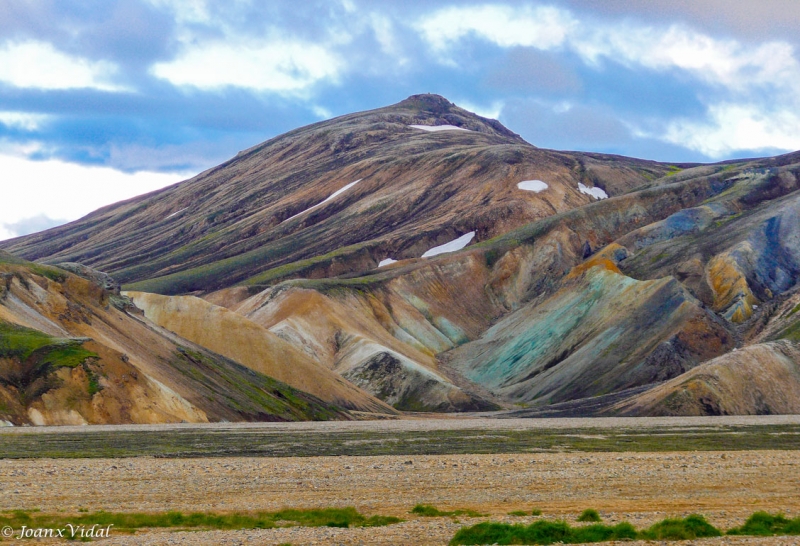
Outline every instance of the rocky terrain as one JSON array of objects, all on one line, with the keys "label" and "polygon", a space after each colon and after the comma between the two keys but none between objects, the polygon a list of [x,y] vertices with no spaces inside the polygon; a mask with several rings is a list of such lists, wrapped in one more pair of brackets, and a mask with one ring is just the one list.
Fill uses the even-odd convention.
[{"label": "rocky terrain", "polygon": [[[407,521],[385,527],[344,529],[297,527],[261,530],[176,532],[172,529],[141,531],[134,536],[117,533],[97,544],[318,544],[445,545],[461,527],[487,520],[527,524],[540,518],[575,520],[585,508],[597,508],[606,524],[627,520],[641,529],[667,517],[703,513],[713,525],[726,529],[742,524],[756,509],[793,515],[800,511],[796,488],[797,463],[796,451],[745,451],[741,452],[593,453],[538,453],[534,454],[368,457],[159,459],[147,458],[124,459],[0,461],[0,510],[39,508],[44,513],[90,511],[163,512],[168,510],[226,512],[338,506],[354,506],[364,514],[395,515]],[[742,544],[779,545],[798,544],[797,537],[726,537],[665,544]],[[467,508],[484,513],[487,517],[421,517],[408,513],[416,503],[428,503],[446,511]],[[542,516],[508,516],[510,511],[541,509]],[[45,482],[36,482],[36,476],[47,475]]]},{"label": "rocky terrain", "polygon": [[[120,282],[143,316],[130,309],[119,311],[132,319],[300,390],[341,409],[383,413],[484,411],[518,407],[527,415],[695,415],[798,412],[800,310],[800,153],[707,165],[671,165],[606,155],[542,150],[527,143],[495,121],[476,116],[435,95],[415,95],[393,106],[322,122],[281,135],[181,184],[100,210],[72,224],[0,244],[15,255],[44,264],[70,263],[69,272],[104,271]],[[7,321],[35,327],[9,311]]]}]

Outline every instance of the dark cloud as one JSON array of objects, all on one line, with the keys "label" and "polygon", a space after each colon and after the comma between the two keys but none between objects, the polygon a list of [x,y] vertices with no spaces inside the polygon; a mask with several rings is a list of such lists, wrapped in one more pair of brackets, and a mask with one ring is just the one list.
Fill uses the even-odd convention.
[{"label": "dark cloud", "polygon": [[781,39],[797,42],[800,35],[800,4],[797,0],[651,0],[640,2],[633,2],[629,0],[560,0],[555,3],[579,11],[593,13],[604,18],[628,17],[651,23],[655,22],[670,24],[676,22],[708,30],[714,33],[748,40]]},{"label": "dark cloud", "polygon": [[544,104],[531,100],[512,100],[506,106],[500,120],[537,147],[563,150],[590,151],[617,154],[663,161],[676,161],[687,162],[708,160],[703,155],[680,147],[666,144],[653,138],[636,136],[628,125],[622,121],[617,114],[604,105],[589,105],[579,104],[569,107]]},{"label": "dark cloud", "polygon": [[495,68],[489,68],[483,84],[503,91],[554,94],[573,95],[582,90],[582,82],[577,72],[572,67],[570,61],[557,53],[540,51],[532,48],[517,47],[510,50],[505,58]]}]

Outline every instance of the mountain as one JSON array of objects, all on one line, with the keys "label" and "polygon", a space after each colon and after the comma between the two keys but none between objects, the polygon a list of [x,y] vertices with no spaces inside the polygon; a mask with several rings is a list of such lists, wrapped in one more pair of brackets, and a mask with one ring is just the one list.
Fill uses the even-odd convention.
[{"label": "mountain", "polygon": [[[137,423],[333,419],[353,419],[343,407],[373,412],[394,413],[389,407],[330,373],[329,383],[342,386],[325,390],[325,401],[208,350],[159,327],[147,320],[119,290],[108,276],[74,263],[53,267],[24,261],[0,251],[0,423],[17,425]],[[300,359],[288,354],[274,357],[276,361],[301,368]]]},{"label": "mountain", "polygon": [[170,188],[105,208],[67,226],[1,243],[2,248],[39,263],[79,262],[120,279],[147,324],[347,411],[478,411],[519,407],[513,415],[618,415],[757,413],[794,411],[797,405],[800,255],[800,153],[708,165],[660,163],[606,155],[536,149],[498,123],[469,113],[437,95],[417,95],[390,107],[345,116],[292,131],[246,151],[226,163]]},{"label": "mountain", "polygon": [[[396,260],[419,257],[426,250],[472,231],[480,242],[549,215],[589,203],[594,198],[579,191],[578,182],[615,195],[668,172],[670,167],[658,163],[591,154],[570,154],[536,149],[497,122],[472,114],[435,95],[418,95],[390,107],[342,117],[297,129],[240,153],[236,158],[178,185],[102,209],[66,226],[3,243],[1,248],[26,259],[49,263],[78,262],[108,273],[137,290],[167,294],[180,294],[224,288],[235,284],[266,285],[287,277],[325,277],[369,271],[388,257]],[[517,189],[518,181],[545,179],[550,190],[540,193]],[[453,130],[429,131],[415,127],[459,127]]]}]

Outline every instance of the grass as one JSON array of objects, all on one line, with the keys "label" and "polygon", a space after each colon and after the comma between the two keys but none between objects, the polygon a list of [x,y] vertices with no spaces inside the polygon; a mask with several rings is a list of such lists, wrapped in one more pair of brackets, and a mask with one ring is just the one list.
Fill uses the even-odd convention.
[{"label": "grass", "polygon": [[[24,260],[6,252],[0,252],[0,265],[23,266],[35,274],[49,279],[55,282],[63,283],[67,277],[67,272],[56,267],[41,264]],[[20,281],[25,282],[21,278]]]},{"label": "grass", "polygon": [[486,522],[460,529],[450,542],[451,545],[508,544],[539,544],[546,545],[556,543],[566,543],[571,544],[633,539],[637,538],[638,534],[633,526],[629,523],[625,522],[612,526],[597,524],[580,527],[573,527],[565,522],[537,521],[527,526]]},{"label": "grass", "polygon": [[746,522],[742,527],[732,529],[727,532],[728,535],[772,536],[775,535],[800,535],[800,516],[789,520],[782,514],[772,515],[766,512],[760,511],[750,516]]},{"label": "grass", "polygon": [[666,519],[661,522],[655,524],[648,529],[641,532],[639,537],[649,540],[691,540],[697,538],[722,536],[722,534],[719,530],[707,522],[703,516],[694,514],[682,519]]},{"label": "grass", "polygon": [[532,511],[528,511],[520,510],[509,512],[508,515],[521,517],[524,516],[540,516],[542,513],[542,511],[538,509],[533,509]]},{"label": "grass", "polygon": [[67,524],[105,527],[111,525],[114,531],[132,533],[139,529],[151,528],[221,530],[248,529],[265,529],[289,526],[320,527],[376,527],[398,523],[403,520],[395,517],[375,515],[368,518],[352,507],[301,510],[287,509],[275,512],[241,513],[218,514],[214,513],[192,513],[186,514],[176,511],[164,513],[112,513],[108,512],[82,513],[72,516],[61,514],[43,514],[32,511],[13,511],[0,514],[0,527],[7,526],[18,529],[23,525],[31,527],[64,528]]},{"label": "grass", "polygon": [[[637,531],[629,522],[622,522],[613,526],[596,523],[590,525],[573,527],[563,521],[537,521],[528,526],[486,522],[460,529],[450,542],[451,545],[514,544],[536,544],[545,545],[557,543],[569,544],[641,539],[648,540],[692,540],[698,538],[722,536],[720,530],[711,525],[701,515],[691,515],[682,519],[666,519],[642,531]],[[800,532],[800,518],[792,520],[760,512],[753,515],[741,529],[747,531],[728,534],[757,534],[761,532],[772,535],[787,528],[794,522],[798,523],[796,533]],[[595,510],[588,510],[583,513],[591,512],[597,515]],[[777,518],[783,518],[779,523],[775,523]],[[751,521],[755,522],[748,528]]]},{"label": "grass", "polygon": [[417,504],[410,512],[410,513],[425,517],[455,517],[459,516],[476,517],[483,517],[487,515],[468,509],[459,509],[452,511],[440,511],[434,506],[422,504]]},{"label": "grass", "polygon": [[135,430],[98,430],[88,427],[78,433],[55,429],[48,431],[19,429],[13,432],[0,430],[0,458],[79,458],[157,456],[161,457],[258,456],[275,457],[478,454],[557,452],[596,452],[735,451],[759,449],[796,450],[800,424],[785,425],[693,426],[692,434],[686,435],[677,419],[675,428],[637,427],[506,430],[496,428],[419,431],[360,431],[316,432],[292,431],[274,432],[267,428],[239,428],[235,425],[225,428],[208,429],[198,425],[177,427],[168,434],[145,427]]},{"label": "grass", "polygon": [[585,509],[580,515],[577,519],[577,521],[582,522],[600,522],[601,518],[597,510],[593,509]]}]

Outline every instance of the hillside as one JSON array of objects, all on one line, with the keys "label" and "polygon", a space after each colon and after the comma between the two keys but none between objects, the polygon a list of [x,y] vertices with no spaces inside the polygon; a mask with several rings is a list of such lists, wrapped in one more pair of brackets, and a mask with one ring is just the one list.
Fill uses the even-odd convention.
[{"label": "hillside", "polygon": [[122,279],[148,324],[342,408],[366,411],[480,411],[517,407],[525,415],[786,413],[797,407],[800,255],[800,153],[707,165],[671,165],[606,155],[538,150],[494,121],[476,116],[435,95],[416,95],[391,107],[345,116],[292,131],[246,151],[222,165],[176,186],[101,210],[67,226],[0,244],[24,257],[46,263],[78,261]]},{"label": "hillside", "polygon": [[[209,351],[156,326],[120,294],[108,277],[70,263],[61,268],[29,263],[0,251],[0,422],[17,425],[138,423],[334,419],[352,418],[342,408],[392,413],[391,409],[343,381],[343,389],[325,391],[327,402]],[[288,358],[282,355],[275,358],[279,362]]]}]

